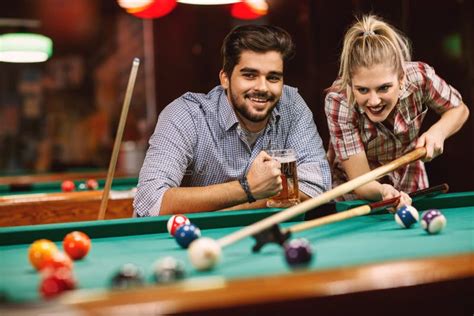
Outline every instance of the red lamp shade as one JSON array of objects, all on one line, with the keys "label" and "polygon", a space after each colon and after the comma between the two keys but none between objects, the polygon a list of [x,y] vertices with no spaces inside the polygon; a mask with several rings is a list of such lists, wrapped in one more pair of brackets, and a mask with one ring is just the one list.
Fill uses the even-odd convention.
[{"label": "red lamp shade", "polygon": [[143,8],[143,10],[127,10],[127,12],[132,14],[135,16],[145,19],[150,19],[162,17],[168,14],[176,7],[177,1],[175,0],[154,0],[151,4]]},{"label": "red lamp shade", "polygon": [[[245,20],[257,19],[266,14],[268,6],[267,6],[265,1],[242,1],[244,2],[239,2],[232,5],[231,10],[231,15],[235,18]],[[262,4],[265,6],[262,8]]]}]

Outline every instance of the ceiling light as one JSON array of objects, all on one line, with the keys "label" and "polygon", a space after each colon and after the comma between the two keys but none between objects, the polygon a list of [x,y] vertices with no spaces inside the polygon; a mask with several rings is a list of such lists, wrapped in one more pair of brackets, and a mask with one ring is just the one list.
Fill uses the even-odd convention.
[{"label": "ceiling light", "polygon": [[45,36],[39,34],[29,33],[9,33],[7,34],[0,35],[0,61],[18,63],[22,63],[45,62],[52,54],[52,40]]}]

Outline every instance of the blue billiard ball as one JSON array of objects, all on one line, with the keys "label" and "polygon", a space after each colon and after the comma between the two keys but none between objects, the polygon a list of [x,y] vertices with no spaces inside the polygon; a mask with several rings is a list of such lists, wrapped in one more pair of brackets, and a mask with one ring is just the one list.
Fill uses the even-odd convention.
[{"label": "blue billiard ball", "polygon": [[402,227],[404,228],[408,228],[412,226],[413,224],[417,223],[419,218],[418,211],[412,206],[404,206],[397,210],[395,214],[395,219],[398,224]]},{"label": "blue billiard ball", "polygon": [[421,225],[424,230],[426,231],[430,234],[436,234],[443,230],[446,225],[447,221],[444,215],[439,210],[435,209],[431,209],[422,213]]},{"label": "blue billiard ball", "polygon": [[188,247],[191,243],[193,241],[197,239],[201,236],[201,233],[199,228],[193,224],[187,224],[180,226],[177,230],[175,234],[175,238],[178,244],[183,248],[188,248]]},{"label": "blue billiard ball", "polygon": [[298,239],[294,239],[289,242],[285,244],[284,249],[285,247],[285,258],[287,262],[291,268],[298,268],[305,267],[310,264],[312,260],[313,254],[310,243],[306,239],[302,238]]}]

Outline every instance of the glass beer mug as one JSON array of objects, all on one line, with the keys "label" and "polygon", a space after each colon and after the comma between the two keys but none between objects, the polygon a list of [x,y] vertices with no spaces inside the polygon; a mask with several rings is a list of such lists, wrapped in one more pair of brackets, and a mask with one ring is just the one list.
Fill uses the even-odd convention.
[{"label": "glass beer mug", "polygon": [[273,207],[277,208],[288,207],[298,204],[300,202],[299,197],[297,170],[296,154],[293,149],[280,149],[278,150],[267,150],[266,152],[274,159],[279,161],[281,165],[281,174],[283,189],[278,195],[271,197],[267,200],[267,207]]}]

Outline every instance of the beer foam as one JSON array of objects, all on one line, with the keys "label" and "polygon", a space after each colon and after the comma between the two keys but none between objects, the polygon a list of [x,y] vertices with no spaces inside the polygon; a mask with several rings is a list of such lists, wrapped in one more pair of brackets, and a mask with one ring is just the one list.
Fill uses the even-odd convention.
[{"label": "beer foam", "polygon": [[296,162],[296,158],[292,157],[274,157],[272,158],[280,162],[281,163],[287,163]]}]

